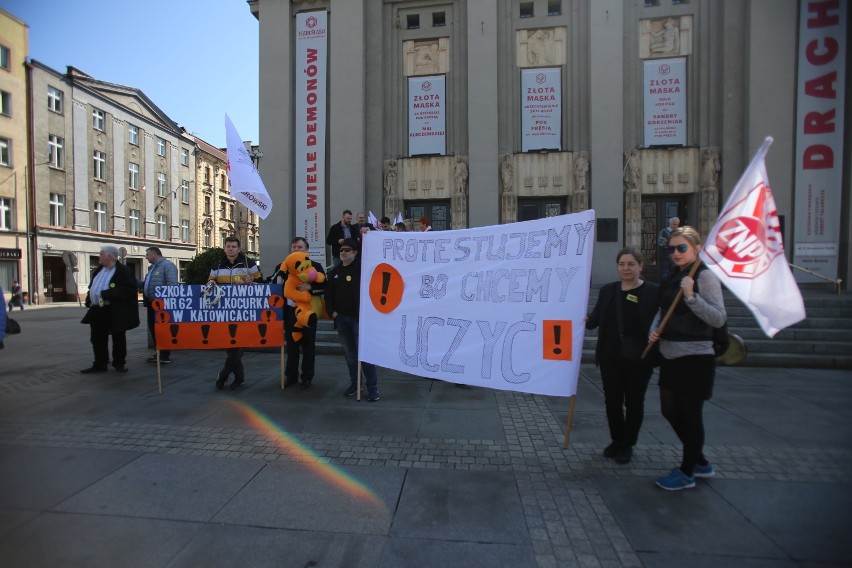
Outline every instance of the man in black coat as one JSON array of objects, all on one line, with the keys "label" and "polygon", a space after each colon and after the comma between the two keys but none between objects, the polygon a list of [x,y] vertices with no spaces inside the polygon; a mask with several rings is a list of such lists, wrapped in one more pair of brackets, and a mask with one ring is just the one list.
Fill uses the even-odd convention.
[{"label": "man in black coat", "polygon": [[348,209],[343,211],[341,221],[331,226],[326,239],[326,244],[330,246],[334,266],[341,264],[339,249],[345,239],[350,238],[358,240],[360,235],[358,224],[352,224],[352,212]]},{"label": "man in black coat", "polygon": [[117,372],[127,372],[126,361],[127,350],[126,341],[126,331],[138,327],[140,322],[138,313],[137,284],[135,277],[128,267],[118,262],[119,251],[116,247],[107,245],[100,248],[99,261],[100,265],[93,275],[85,303],[88,310],[81,323],[90,325],[90,339],[93,347],[94,361],[91,367],[80,371],[84,374],[106,372],[109,362],[108,340],[111,335],[113,341],[112,364]]}]

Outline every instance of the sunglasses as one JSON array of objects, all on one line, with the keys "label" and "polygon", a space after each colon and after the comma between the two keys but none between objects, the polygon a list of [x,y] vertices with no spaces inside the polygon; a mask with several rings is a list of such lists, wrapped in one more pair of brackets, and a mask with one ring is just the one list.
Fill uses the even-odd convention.
[{"label": "sunglasses", "polygon": [[354,249],[346,247],[347,248],[339,248],[340,252],[353,252]]},{"label": "sunglasses", "polygon": [[676,251],[682,254],[689,250],[689,245],[684,243],[676,246],[668,246],[665,250],[667,254],[671,254]]}]

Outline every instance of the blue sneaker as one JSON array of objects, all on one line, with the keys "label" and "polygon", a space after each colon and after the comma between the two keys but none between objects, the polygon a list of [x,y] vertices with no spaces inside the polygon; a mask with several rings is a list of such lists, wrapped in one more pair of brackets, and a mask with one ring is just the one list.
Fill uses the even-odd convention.
[{"label": "blue sneaker", "polygon": [[665,490],[675,491],[695,487],[695,478],[686,476],[679,468],[674,468],[669,475],[656,479],[656,485]]},{"label": "blue sneaker", "polygon": [[715,476],[715,472],[713,466],[709,462],[705,465],[695,464],[693,471],[693,476],[696,478],[710,478]]}]

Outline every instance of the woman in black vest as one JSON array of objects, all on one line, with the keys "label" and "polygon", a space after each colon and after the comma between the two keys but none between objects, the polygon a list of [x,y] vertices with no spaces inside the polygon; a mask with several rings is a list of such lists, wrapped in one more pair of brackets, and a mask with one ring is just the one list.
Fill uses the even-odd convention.
[{"label": "woman in black vest", "polygon": [[[701,264],[694,275],[690,275],[702,244],[700,234],[692,227],[682,226],[672,232],[668,247],[675,269],[660,288],[660,312],[653,322],[653,330],[649,337],[651,342],[660,341],[660,351],[663,357],[660,369],[661,412],[669,422],[683,445],[682,464],[655,482],[665,490],[677,490],[695,487],[695,477],[712,477],[715,471],[703,454],[704,438],[703,403],[711,398],[715,372],[715,357],[713,347],[713,328],[721,327],[727,321],[720,280]],[[667,312],[682,289],[683,295],[661,334],[656,331],[662,315]]]},{"label": "woman in black vest", "polygon": [[659,306],[658,285],[640,278],[643,265],[643,256],[639,250],[628,246],[617,253],[617,265],[620,281],[609,283],[601,288],[595,307],[586,319],[586,329],[600,328],[595,354],[595,360],[600,369],[604,389],[606,413],[612,442],[603,450],[603,455],[621,464],[630,463],[633,447],[637,441],[644,415],[644,398],[653,369],[650,359],[640,359],[651,324]]}]

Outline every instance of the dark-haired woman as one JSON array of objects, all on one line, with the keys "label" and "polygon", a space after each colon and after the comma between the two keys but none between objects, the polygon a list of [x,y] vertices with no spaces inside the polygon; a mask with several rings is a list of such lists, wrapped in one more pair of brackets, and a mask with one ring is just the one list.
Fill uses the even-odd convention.
[{"label": "dark-haired woman", "polygon": [[620,280],[601,287],[595,307],[586,319],[586,329],[600,328],[595,354],[596,363],[600,368],[605,398],[605,406],[611,441],[602,454],[621,464],[629,463],[632,458],[632,450],[637,441],[644,415],[644,398],[653,368],[648,360],[641,359],[642,352],[647,342],[647,335],[659,306],[658,285],[640,278],[643,265],[642,253],[634,248],[624,248],[617,255],[617,267]]},{"label": "dark-haired woman", "polygon": [[[703,454],[705,435],[703,420],[703,405],[712,395],[715,372],[715,357],[713,349],[713,328],[721,327],[727,321],[720,280],[702,264],[691,278],[690,271],[697,260],[702,241],[699,233],[692,227],[684,226],[673,231],[670,237],[668,250],[675,268],[660,290],[660,312],[653,322],[653,330],[649,337],[652,342],[659,340],[662,359],[660,370],[660,396],[662,414],[669,422],[683,445],[682,463],[667,475],[656,480],[657,486],[667,490],[679,490],[695,487],[695,477],[711,477],[716,473]],[[684,295],[660,335],[657,330],[662,314],[666,314],[681,289]]]}]

